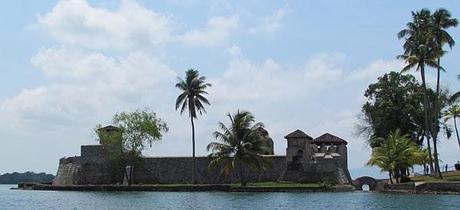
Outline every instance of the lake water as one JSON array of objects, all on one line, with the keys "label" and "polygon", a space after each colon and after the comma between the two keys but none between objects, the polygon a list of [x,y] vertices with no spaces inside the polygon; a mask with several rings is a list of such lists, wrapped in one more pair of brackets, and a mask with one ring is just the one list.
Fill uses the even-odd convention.
[{"label": "lake water", "polygon": [[8,190],[13,185],[0,185],[0,209],[252,209],[366,209],[460,209],[460,195],[429,195],[383,194],[367,192],[323,193],[236,193],[214,192],[74,192],[52,191],[36,191]]}]

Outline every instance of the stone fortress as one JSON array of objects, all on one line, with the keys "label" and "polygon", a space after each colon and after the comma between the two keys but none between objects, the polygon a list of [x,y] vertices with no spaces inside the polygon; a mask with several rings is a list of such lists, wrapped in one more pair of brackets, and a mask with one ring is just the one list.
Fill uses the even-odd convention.
[{"label": "stone fortress", "polygon": [[[328,133],[322,135],[314,139],[300,130],[297,130],[285,136],[287,141],[286,156],[273,155],[273,141],[267,137],[268,144],[272,148],[263,156],[272,161],[272,166],[264,171],[254,171],[248,168],[244,168],[245,174],[245,179],[249,182],[285,181],[306,183],[325,182],[341,184],[351,184],[351,178],[347,166],[347,141]],[[114,184],[118,182],[114,180],[110,172],[110,165],[109,156],[114,153],[120,152],[120,149],[108,144],[104,138],[100,137],[100,145],[81,145],[81,156],[61,158],[59,162],[59,167],[52,185],[91,185]],[[190,183],[192,174],[192,157],[142,157],[139,166],[136,166],[132,172],[132,181],[136,184],[167,184]],[[208,167],[210,159],[206,157],[196,157],[196,182],[202,184],[216,184],[233,183],[239,181],[237,173],[233,172],[224,177],[219,169],[212,169]],[[101,128],[103,132],[109,133],[120,132],[119,128],[112,126]],[[264,131],[264,135],[268,136],[268,132]]]}]

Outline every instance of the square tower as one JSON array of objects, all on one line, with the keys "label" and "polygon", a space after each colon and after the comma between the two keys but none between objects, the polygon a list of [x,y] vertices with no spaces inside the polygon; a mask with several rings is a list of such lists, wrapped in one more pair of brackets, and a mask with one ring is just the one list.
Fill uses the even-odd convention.
[{"label": "square tower", "polygon": [[288,165],[292,165],[301,164],[309,162],[311,157],[313,153],[311,143],[311,141],[313,138],[306,134],[302,131],[298,129],[297,130],[285,136],[286,140],[287,140],[286,157],[287,163]]}]

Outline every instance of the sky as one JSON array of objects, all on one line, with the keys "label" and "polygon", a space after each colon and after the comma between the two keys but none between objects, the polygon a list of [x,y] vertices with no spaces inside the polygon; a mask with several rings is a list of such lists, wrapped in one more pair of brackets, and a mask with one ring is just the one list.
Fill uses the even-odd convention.
[{"label": "sky", "polygon": [[[225,1],[171,0],[167,1],[113,0],[90,1],[82,0],[2,1],[0,10],[0,173],[29,171],[56,173],[59,158],[80,155],[80,145],[97,144],[93,128],[98,124],[110,124],[113,115],[118,112],[149,108],[168,124],[169,130],[160,141],[143,152],[147,156],[191,156],[191,134],[188,116],[175,111],[174,104],[179,91],[174,85],[187,69],[196,68],[212,85],[207,96],[211,103],[205,115],[199,117],[196,123],[197,155],[207,156],[206,145],[213,140],[212,132],[217,130],[217,121],[228,123],[227,113],[246,110],[254,114],[257,120],[264,123],[275,144],[275,154],[284,156],[286,148],[285,135],[299,128],[314,138],[328,132],[348,141],[348,162],[352,177],[366,176],[387,177],[376,168],[365,166],[371,151],[364,138],[356,135],[356,126],[359,122],[360,108],[365,99],[363,95],[368,85],[387,72],[400,70],[404,63],[396,58],[402,51],[402,41],[397,39],[396,34],[411,18],[411,11],[427,8],[434,10],[441,7],[448,9],[454,17],[460,18],[460,1],[424,1],[420,0],[398,1],[368,1],[364,0],[334,1]],[[442,85],[454,91],[460,90],[460,81],[456,80],[460,64],[460,48],[456,45],[441,61],[447,71],[442,74]],[[440,159],[451,166],[460,159],[459,148],[455,140],[441,136],[439,145]],[[449,30],[454,39],[460,38],[460,27]],[[435,71],[428,71],[429,85],[434,85]]]}]

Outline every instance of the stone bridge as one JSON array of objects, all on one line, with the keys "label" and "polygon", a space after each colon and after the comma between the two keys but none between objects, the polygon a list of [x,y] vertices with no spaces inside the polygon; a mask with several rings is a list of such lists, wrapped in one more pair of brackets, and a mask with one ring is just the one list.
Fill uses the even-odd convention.
[{"label": "stone bridge", "polygon": [[362,187],[364,185],[368,185],[370,191],[375,191],[377,186],[377,183],[380,181],[368,176],[363,176],[358,178],[352,181],[353,186],[358,190],[363,190]]}]

